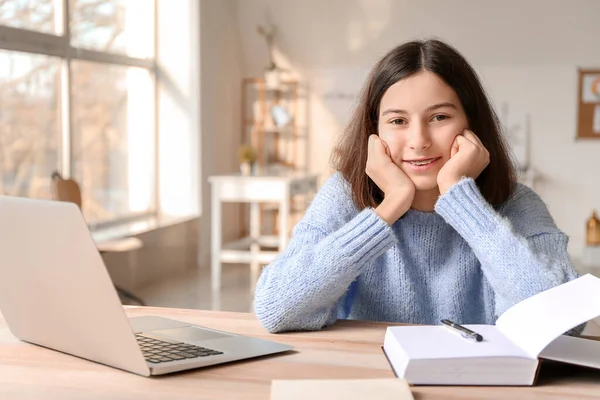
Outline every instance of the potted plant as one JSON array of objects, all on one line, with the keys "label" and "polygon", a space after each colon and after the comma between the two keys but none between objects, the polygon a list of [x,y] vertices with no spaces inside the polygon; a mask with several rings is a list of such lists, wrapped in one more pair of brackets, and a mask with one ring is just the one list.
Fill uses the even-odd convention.
[{"label": "potted plant", "polygon": [[255,163],[257,159],[257,152],[252,146],[248,145],[242,145],[239,150],[239,154],[240,170],[242,175],[247,176],[252,175]]}]

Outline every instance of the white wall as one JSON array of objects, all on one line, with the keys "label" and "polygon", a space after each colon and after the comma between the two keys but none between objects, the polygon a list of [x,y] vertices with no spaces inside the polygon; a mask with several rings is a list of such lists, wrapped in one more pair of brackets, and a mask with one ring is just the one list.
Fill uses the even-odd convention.
[{"label": "white wall", "polygon": [[600,66],[599,35],[600,0],[505,0],[501,2],[486,0],[237,0],[237,10],[246,76],[259,76],[267,61],[266,46],[256,31],[256,26],[270,20],[280,29],[276,41],[281,63],[293,69],[298,76],[310,85],[311,170],[327,175],[331,172],[327,165],[330,147],[342,130],[356,93],[367,71],[377,59],[395,45],[409,39],[436,36],[453,44],[474,64],[497,107],[508,103],[510,123],[521,123],[529,113],[532,139],[532,167],[542,175],[534,188],[548,205],[559,227],[571,237],[570,248],[571,254],[578,257],[584,244],[585,221],[594,207],[600,209],[600,166],[593,158],[600,150],[600,141],[575,141],[577,86],[577,67]]},{"label": "white wall", "polygon": [[198,115],[199,101],[199,20],[198,4],[196,0],[159,0],[157,18],[158,32],[157,53],[159,84],[157,89],[158,93],[159,165],[159,202],[161,213],[172,216],[196,215],[200,212],[199,183],[200,168],[199,163],[199,119]]},{"label": "white wall", "polygon": [[[240,143],[241,93],[241,82],[243,78],[240,39],[236,11],[235,0],[200,0],[200,53],[201,89],[200,110],[201,132],[201,170],[202,216],[200,222],[200,246],[199,265],[207,265],[210,246],[210,188],[207,181],[209,175],[235,172],[238,168],[237,151]],[[223,208],[224,220],[223,232],[225,239],[230,239],[238,233],[239,206],[227,205]]]}]

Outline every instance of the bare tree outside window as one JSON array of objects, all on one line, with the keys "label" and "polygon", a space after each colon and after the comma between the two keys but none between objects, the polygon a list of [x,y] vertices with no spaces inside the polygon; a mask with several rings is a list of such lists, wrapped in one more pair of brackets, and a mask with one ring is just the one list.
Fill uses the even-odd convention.
[{"label": "bare tree outside window", "polygon": [[[60,59],[46,56],[0,50],[0,193],[17,196],[51,198],[48,176],[59,165],[60,133]],[[54,33],[54,0],[0,0],[0,23],[9,26],[48,33]]]},{"label": "bare tree outside window", "polygon": [[[148,93],[152,92],[152,82],[148,74],[146,80],[131,79],[131,75],[141,71],[136,68],[74,60],[72,64],[72,110],[73,114],[72,145],[73,176],[79,180],[84,191],[84,213],[90,222],[99,222],[119,218],[135,212],[149,211],[154,205],[151,200],[153,188],[150,178],[154,176],[152,157],[145,159],[146,175],[145,193],[134,193],[129,180],[132,152],[141,151],[152,152],[154,141],[152,125],[147,125],[141,143],[131,140],[133,135],[141,133],[130,129],[144,129],[139,122],[140,116],[146,122],[151,122],[153,110],[151,101],[141,105],[133,99],[141,92]],[[139,41],[133,41],[130,33],[132,14],[131,1],[117,0],[106,1],[94,0],[71,0],[72,18],[70,27],[73,41],[78,47],[87,47],[98,51],[127,53],[128,48],[135,48]],[[131,196],[142,197],[141,205],[132,205]],[[153,44],[152,35],[147,35],[142,47],[147,43]],[[130,148],[135,143],[139,148]]]},{"label": "bare tree outside window", "polygon": [[[71,94],[71,125],[70,146],[71,174],[81,184],[84,214],[89,223],[99,223],[153,210],[155,206],[154,197],[154,133],[153,82],[151,71],[142,68],[74,59],[70,60],[4,50],[0,51],[0,193],[20,196],[50,198],[50,173],[60,167],[61,63],[70,62]],[[69,0],[71,45],[105,53],[119,53],[139,57],[151,57],[153,45],[153,16],[147,10],[154,4],[146,0]],[[0,24],[53,34],[56,0],[0,0]]]},{"label": "bare tree outside window", "polygon": [[14,27],[47,33],[55,34],[55,0],[0,0],[0,24]]},{"label": "bare tree outside window", "polygon": [[[151,92],[151,80],[148,74],[137,68],[80,61],[74,61],[72,65],[72,97],[73,127],[72,148],[73,176],[80,182],[84,195],[84,212],[88,221],[99,222],[126,216],[134,211],[140,212],[147,211],[154,205],[148,202],[147,208],[131,209],[131,196],[141,196],[149,200],[152,194],[150,185],[145,185],[149,190],[145,193],[133,193],[130,178],[131,158],[141,151],[152,155],[154,138],[151,127],[144,129],[141,125],[151,122],[152,110],[152,97],[136,101],[136,95],[140,92]],[[143,162],[146,166],[145,178],[149,179],[154,176],[152,161],[145,158],[146,162],[138,160],[136,166]],[[136,73],[142,75],[142,79],[135,80]],[[137,128],[147,131],[131,132]],[[140,124],[139,117],[145,119]]]},{"label": "bare tree outside window", "polygon": [[14,52],[0,50],[0,193],[8,195],[41,198],[51,198],[49,175],[59,166],[60,132],[60,92],[59,59],[45,56]]},{"label": "bare tree outside window", "polygon": [[153,56],[154,42],[153,38],[154,30],[151,15],[152,2],[147,0],[69,0],[71,9],[71,19],[70,23],[72,46],[105,52],[122,53],[133,57],[146,58]]}]

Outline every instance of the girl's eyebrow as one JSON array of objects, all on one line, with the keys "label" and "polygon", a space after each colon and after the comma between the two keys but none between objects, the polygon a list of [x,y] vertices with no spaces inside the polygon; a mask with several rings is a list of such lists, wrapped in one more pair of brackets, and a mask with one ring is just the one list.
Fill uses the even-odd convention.
[{"label": "girl's eyebrow", "polygon": [[440,108],[443,108],[448,107],[456,110],[457,108],[453,103],[447,102],[442,103],[436,104],[431,106],[426,109],[426,112],[430,112]]},{"label": "girl's eyebrow", "polygon": [[[453,103],[447,102],[443,102],[445,103],[441,103],[433,105],[429,107],[424,111],[429,112],[430,112],[440,108],[448,107],[450,108],[457,109],[457,108]],[[383,111],[381,115],[382,116],[384,116],[388,114],[408,114],[408,112],[404,110],[398,109],[388,109],[384,111]]]}]

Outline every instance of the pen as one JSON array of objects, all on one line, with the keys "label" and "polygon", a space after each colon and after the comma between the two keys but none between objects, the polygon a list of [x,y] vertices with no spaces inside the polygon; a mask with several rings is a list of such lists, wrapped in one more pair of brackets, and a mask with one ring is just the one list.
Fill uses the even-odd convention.
[{"label": "pen", "polygon": [[483,336],[467,328],[453,322],[447,319],[444,319],[440,322],[447,327],[461,334],[462,337],[471,340],[478,342],[483,341]]}]

